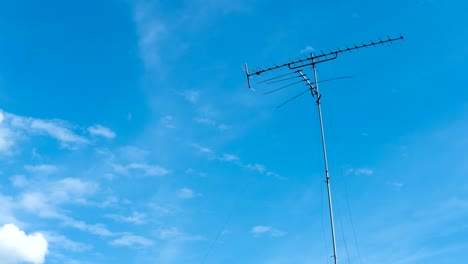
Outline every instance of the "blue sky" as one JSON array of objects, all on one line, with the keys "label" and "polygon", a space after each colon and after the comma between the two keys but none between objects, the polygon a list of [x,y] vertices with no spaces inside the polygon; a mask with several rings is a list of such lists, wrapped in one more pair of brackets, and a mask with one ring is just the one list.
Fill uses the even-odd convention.
[{"label": "blue sky", "polygon": [[467,174],[468,94],[465,73],[468,69],[466,2],[430,0],[392,1],[303,1],[289,2],[257,0],[129,1],[33,1],[1,1],[0,7],[0,257],[6,263],[204,263],[225,264],[332,263],[320,138],[314,101],[306,95],[279,109],[274,108],[302,88],[294,87],[267,97],[261,94],[271,87],[255,86],[256,92],[249,91],[241,67],[246,61],[253,68],[286,61],[311,50],[326,50],[383,37],[405,35],[405,40],[389,45],[343,54],[338,60],[318,65],[319,79],[350,75],[356,77],[320,85],[334,201],[339,263],[425,264],[456,262],[468,257],[468,185]]}]

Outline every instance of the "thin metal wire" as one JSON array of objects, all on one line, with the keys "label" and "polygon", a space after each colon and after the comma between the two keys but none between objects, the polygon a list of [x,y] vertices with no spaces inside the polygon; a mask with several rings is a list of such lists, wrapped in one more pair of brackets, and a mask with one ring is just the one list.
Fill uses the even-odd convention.
[{"label": "thin metal wire", "polygon": [[271,84],[280,82],[289,80],[301,77],[299,76],[293,76],[295,77],[291,77],[287,78],[274,81],[267,82],[266,84]]},{"label": "thin metal wire", "polygon": [[286,101],[280,105],[275,108],[277,109],[292,101],[297,98],[309,91],[310,91],[310,88],[308,88],[308,89],[298,94],[290,99]]},{"label": "thin metal wire", "polygon": [[225,230],[227,226],[231,220],[235,211],[237,208],[239,203],[240,197],[242,197],[246,190],[248,185],[246,181],[240,192],[240,195],[237,195],[234,202],[233,206],[221,228],[219,230],[215,238],[211,244],[208,250],[205,254],[202,260],[201,264],[204,264],[211,253],[213,251],[214,247]]},{"label": "thin metal wire", "polygon": [[[320,81],[317,83],[322,83],[331,81],[340,79],[344,79],[356,77],[354,76],[341,76],[343,77],[338,77],[322,80],[324,81]],[[266,95],[279,91],[291,86],[292,85],[288,85],[288,86],[277,88],[273,90],[269,91],[263,94]],[[313,85],[315,85],[315,83],[313,82],[310,83]]]},{"label": "thin metal wire", "polygon": [[278,76],[274,77],[258,82],[256,83],[258,84],[270,81],[276,79],[286,76],[296,73],[298,71],[293,71],[295,72],[292,72]]},{"label": "thin metal wire", "polygon": [[268,92],[266,92],[262,95],[267,95],[280,90],[284,89],[288,87],[290,87],[296,84],[303,82],[303,80],[299,80],[299,81],[286,85],[270,91]]},{"label": "thin metal wire", "polygon": [[363,264],[359,246],[358,243],[354,225],[352,217],[350,205],[348,195],[348,190],[346,180],[345,181],[345,195],[347,207],[348,214],[349,216],[352,229],[354,238],[354,240],[356,247],[360,263],[361,264]]},{"label": "thin metal wire", "polygon": [[348,248],[346,241],[345,236],[342,220],[341,214],[340,213],[338,209],[338,211],[339,217],[341,230],[343,242],[344,244],[347,257],[348,261],[349,264],[351,263],[350,260]]}]

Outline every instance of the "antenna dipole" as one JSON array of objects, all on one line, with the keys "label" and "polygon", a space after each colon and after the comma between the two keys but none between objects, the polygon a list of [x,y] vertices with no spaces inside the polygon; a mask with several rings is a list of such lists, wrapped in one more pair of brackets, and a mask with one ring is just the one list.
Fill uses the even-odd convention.
[{"label": "antenna dipole", "polygon": [[[373,41],[350,47],[346,46],[346,48],[319,54],[316,56],[313,52],[311,55],[304,58],[271,67],[257,69],[253,72],[249,72],[247,64],[245,64],[245,70],[248,86],[252,90],[250,79],[254,75],[258,76],[265,73],[288,67],[287,68],[295,71],[290,73],[268,79],[258,83],[275,83],[287,80],[293,79],[294,77],[283,78],[285,76],[292,74],[297,73],[299,77],[303,79],[299,82],[305,82],[309,88],[277,107],[278,108],[297,98],[310,90],[312,97],[316,97],[316,101],[320,127],[325,174],[325,182],[327,186],[329,213],[332,239],[334,264],[338,263],[333,212],[333,207],[331,191],[329,171],[324,129],[321,106],[321,96],[318,85],[319,81],[317,75],[317,64],[336,59],[339,54],[355,50],[392,42],[405,39],[401,34],[398,38],[393,38],[388,37],[385,40]],[[314,77],[314,82],[310,82],[306,75],[302,72],[302,68],[307,66],[312,66],[312,69]],[[272,93],[298,83],[298,82],[295,82],[268,92],[264,94]],[[349,78],[349,76],[345,77],[333,78],[331,80],[343,78]],[[282,77],[283,79],[277,80]]]}]

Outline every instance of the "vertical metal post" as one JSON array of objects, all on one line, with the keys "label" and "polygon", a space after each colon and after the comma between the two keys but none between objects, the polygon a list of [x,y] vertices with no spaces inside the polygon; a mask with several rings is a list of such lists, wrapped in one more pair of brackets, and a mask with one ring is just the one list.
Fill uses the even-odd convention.
[{"label": "vertical metal post", "polygon": [[[333,248],[333,252],[334,264],[337,264],[337,255],[335,235],[334,220],[333,215],[332,200],[330,184],[330,181],[328,165],[326,149],[325,138],[323,124],[321,106],[320,100],[321,96],[319,92],[318,81],[317,75],[316,66],[312,58],[312,64],[314,75],[315,91],[317,98],[317,102],[316,100],[317,105],[320,124],[322,144],[324,161],[326,180],[328,196],[328,200],[330,217],[331,229]],[[312,53],[312,57],[314,56]]]}]

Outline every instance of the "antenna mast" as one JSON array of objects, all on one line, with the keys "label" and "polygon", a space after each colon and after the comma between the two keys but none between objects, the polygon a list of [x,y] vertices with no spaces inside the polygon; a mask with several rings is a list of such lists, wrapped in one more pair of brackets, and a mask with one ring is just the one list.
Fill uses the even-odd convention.
[{"label": "antenna mast", "polygon": [[[329,212],[330,220],[333,249],[333,254],[334,264],[338,263],[336,244],[332,201],[328,163],[326,148],[325,137],[322,117],[321,102],[321,96],[318,85],[317,69],[316,65],[320,63],[335,60],[338,56],[340,54],[354,50],[378,45],[382,45],[385,43],[390,43],[395,41],[404,39],[401,34],[400,37],[394,38],[387,37],[387,40],[372,41],[365,44],[356,45],[342,49],[338,49],[334,51],[322,52],[318,55],[312,54],[296,61],[292,61],[271,67],[257,69],[250,73],[246,63],[244,69],[246,73],[248,88],[253,90],[251,86],[251,76],[257,76],[280,69],[286,68],[295,71],[263,81],[269,84],[283,81],[293,79],[294,77],[289,77],[285,79],[279,79],[287,75],[298,73],[295,77],[300,77],[302,80],[282,87],[266,93],[264,94],[269,94],[293,85],[300,82],[305,82],[309,88],[290,99],[277,107],[278,108],[295,99],[310,90],[312,97],[316,97],[316,101],[320,126],[325,173],[325,180],[327,187]],[[307,66],[312,66],[314,78],[313,84],[302,71],[302,68]],[[347,77],[343,77],[330,79],[330,80],[344,78],[349,78]]]}]

